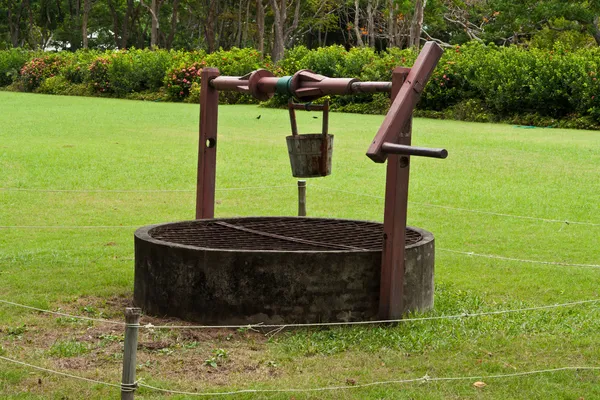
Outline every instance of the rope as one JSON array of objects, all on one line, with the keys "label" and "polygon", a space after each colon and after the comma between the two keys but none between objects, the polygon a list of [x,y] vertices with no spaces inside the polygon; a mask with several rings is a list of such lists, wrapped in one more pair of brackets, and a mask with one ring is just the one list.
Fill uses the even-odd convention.
[{"label": "rope", "polygon": [[66,226],[57,225],[41,226],[17,225],[13,226],[0,226],[0,229],[107,229],[124,228],[129,229],[138,228],[142,225],[130,226],[125,226],[121,225],[115,226],[84,226],[82,225]]},{"label": "rope", "polygon": [[[0,188],[0,191],[40,192],[55,193],[167,193],[171,192],[176,193],[182,192],[189,193],[193,193],[197,191],[194,189],[133,189],[129,190],[97,189],[43,189],[29,188],[31,189],[23,188]],[[277,186],[263,186],[241,187],[217,188],[214,190],[219,191],[239,191],[248,190],[271,189],[293,187],[297,187],[297,185],[281,185]]]},{"label": "rope", "polygon": [[249,393],[274,393],[295,392],[300,393],[330,391],[345,390],[392,384],[397,384],[421,382],[421,383],[434,382],[463,380],[486,379],[495,379],[517,377],[539,374],[563,371],[599,371],[600,367],[590,366],[577,367],[575,366],[569,366],[557,368],[538,370],[506,374],[466,376],[462,377],[430,377],[426,375],[420,378],[416,378],[399,380],[377,381],[368,383],[342,386],[331,386],[315,388],[300,388],[278,389],[248,389],[235,391],[223,392],[202,393],[171,390],[160,388],[142,383],[138,386],[166,393],[195,396],[214,396],[235,395]]},{"label": "rope", "polygon": [[465,313],[452,315],[402,319],[386,320],[364,321],[337,322],[321,323],[315,323],[273,324],[265,324],[227,325],[169,325],[157,326],[150,324],[140,326],[147,329],[225,329],[256,328],[277,328],[281,329],[293,327],[313,327],[336,326],[366,325],[400,323],[419,322],[446,319],[456,319],[468,317],[474,317],[531,311],[579,305],[584,304],[599,303],[600,299],[593,299],[566,303],[525,308],[475,313]]},{"label": "rope", "polygon": [[121,389],[125,391],[131,391],[135,390],[130,387],[130,385],[123,386],[106,382],[83,377],[53,370],[45,368],[30,364],[20,361],[12,359],[2,356],[0,356],[0,359],[9,362],[35,369],[54,374],[64,376],[75,379],[103,385]]},{"label": "rope", "polygon": [[165,389],[138,382],[131,384],[127,384],[123,383],[119,385],[53,370],[34,365],[2,356],[0,356],[1,360],[38,370],[75,379],[120,389],[121,391],[128,392],[135,391],[136,387],[141,387],[165,393],[189,395],[192,396],[218,396],[233,395],[249,393],[276,393],[293,392],[302,393],[353,389],[393,384],[397,384],[421,382],[421,383],[481,379],[496,379],[527,376],[538,374],[559,372],[562,371],[599,371],[600,367],[592,366],[571,366],[505,374],[487,375],[480,375],[457,377],[430,377],[426,375],[420,378],[415,378],[399,380],[378,381],[368,383],[343,386],[332,386],[313,388],[262,389],[249,389],[225,392],[199,393]]},{"label": "rope", "polygon": [[215,329],[266,328],[308,327],[331,326],[341,326],[364,325],[417,322],[446,319],[456,319],[470,317],[475,317],[541,310],[595,303],[599,303],[600,299],[584,300],[558,304],[538,306],[525,308],[493,311],[476,313],[464,313],[452,315],[402,319],[388,320],[340,322],[320,323],[292,324],[264,324],[260,323],[256,324],[236,325],[159,325],[155,326],[150,323],[145,325],[135,324],[129,324],[122,322],[75,315],[59,312],[47,310],[0,299],[1,303],[45,313],[98,322],[130,327],[139,327],[149,329]]},{"label": "rope", "polygon": [[501,256],[484,254],[480,254],[471,252],[466,252],[448,249],[441,248],[437,248],[437,250],[459,254],[488,258],[504,260],[509,261],[514,261],[528,263],[533,263],[549,265],[555,265],[570,266],[581,267],[600,268],[600,265],[594,264],[577,264],[561,262],[540,261],[536,260],[520,259]]},{"label": "rope", "polygon": [[47,310],[17,303],[1,299],[0,298],[0,303],[2,303],[14,306],[28,309],[40,312],[73,318],[74,318],[92,321],[123,326],[126,324],[122,322],[103,319],[95,318],[83,316],[79,316],[65,313]]},{"label": "rope", "polygon": [[[459,211],[506,217],[523,219],[536,220],[545,222],[558,223],[572,224],[592,226],[600,226],[600,223],[575,221],[555,219],[543,218],[510,214],[501,213],[490,211],[468,209],[464,208],[433,204],[410,201],[407,203],[428,207],[445,209]],[[329,190],[361,196],[380,199],[384,199],[384,197],[362,193],[350,191],[319,186],[312,184],[311,187],[323,190]]]}]

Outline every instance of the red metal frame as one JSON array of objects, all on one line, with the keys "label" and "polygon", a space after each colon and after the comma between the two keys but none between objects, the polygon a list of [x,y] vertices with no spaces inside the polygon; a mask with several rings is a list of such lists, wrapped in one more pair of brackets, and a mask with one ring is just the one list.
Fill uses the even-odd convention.
[{"label": "red metal frame", "polygon": [[[388,158],[386,174],[386,184],[384,218],[384,235],[383,242],[380,287],[379,316],[384,319],[396,319],[401,317],[403,310],[405,234],[407,215],[408,187],[409,179],[409,168],[408,157],[395,154],[390,154]],[[409,68],[396,67],[393,72],[392,79],[392,99],[396,99],[401,88],[410,72]],[[412,118],[410,118],[393,142],[410,146],[412,133]]]},{"label": "red metal frame", "polygon": [[[409,155],[444,158],[448,155],[445,149],[411,148],[412,112],[443,51],[435,42],[427,42],[412,68],[397,68],[393,71],[392,82],[363,82],[350,78],[329,78],[307,70],[299,71],[291,77],[277,78],[267,70],[258,70],[242,77],[219,76],[219,70],[212,68],[203,68],[201,78],[200,119],[200,133],[197,188],[196,219],[214,218],[215,182],[216,163],[218,90],[226,90],[248,93],[261,100],[269,99],[275,92],[287,94],[301,100],[308,101],[327,95],[341,95],[366,92],[391,92],[392,104],[366,155],[376,162],[384,162],[388,160],[386,180],[386,187],[379,315],[380,319],[394,319],[401,318],[403,310],[404,258],[410,159]],[[296,106],[290,106],[291,117]]]},{"label": "red metal frame", "polygon": [[383,122],[367,152],[367,156],[376,162],[382,163],[386,160],[387,156],[381,149],[382,143],[393,141],[395,136],[400,132],[409,120],[423,90],[443,52],[440,46],[433,42],[427,42],[415,62],[393,102]]},{"label": "red metal frame", "polygon": [[214,218],[215,187],[216,169],[217,139],[218,104],[219,92],[210,86],[210,81],[219,76],[219,71],[215,68],[203,68],[201,75],[200,117],[199,138],[199,149],[197,181],[196,212],[196,219],[201,219]]}]

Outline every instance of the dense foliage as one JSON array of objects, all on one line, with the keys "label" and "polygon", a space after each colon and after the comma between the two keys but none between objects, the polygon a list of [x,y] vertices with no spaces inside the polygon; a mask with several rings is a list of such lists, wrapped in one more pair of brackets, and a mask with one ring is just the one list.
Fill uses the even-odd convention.
[{"label": "dense foliage", "polygon": [[416,47],[424,40],[434,40],[443,45],[461,45],[473,39],[500,45],[519,44],[550,49],[557,40],[572,48],[593,47],[600,43],[600,3],[595,0],[345,0],[110,0],[0,0],[0,48],[20,47],[35,50],[63,49],[73,51],[83,48],[102,49],[115,49],[156,47],[170,49],[203,50],[209,53],[222,49],[253,47],[279,61],[284,50],[302,44],[311,49],[336,44],[345,47],[372,47],[378,49]]},{"label": "dense foliage", "polygon": [[[346,50],[339,46],[323,47],[313,50],[298,46],[287,51],[285,57],[274,65],[268,57],[262,58],[254,48],[223,50],[212,53],[157,50],[87,51],[52,53],[28,53],[14,50],[0,51],[0,83],[8,90],[77,95],[93,95],[153,100],[198,102],[200,90],[200,70],[206,66],[216,66],[226,75],[242,75],[258,68],[266,68],[281,76],[291,74],[300,69],[307,68],[332,77],[356,77],[362,80],[391,80],[391,69],[397,65],[411,66],[417,54],[409,49],[401,50],[396,48],[378,53],[369,47]],[[600,82],[597,77],[600,70],[600,48],[571,51],[558,44],[551,50],[529,49],[515,46],[505,47],[471,42],[465,45],[447,49],[424,92],[418,107],[419,114],[435,117],[480,121],[507,120],[525,125],[566,126],[586,128],[600,128]],[[390,102],[385,95],[362,95],[332,98],[332,110],[365,113],[385,113]],[[230,103],[253,102],[249,96],[223,92],[222,101]],[[272,106],[283,105],[287,100],[274,98],[266,104]]]}]

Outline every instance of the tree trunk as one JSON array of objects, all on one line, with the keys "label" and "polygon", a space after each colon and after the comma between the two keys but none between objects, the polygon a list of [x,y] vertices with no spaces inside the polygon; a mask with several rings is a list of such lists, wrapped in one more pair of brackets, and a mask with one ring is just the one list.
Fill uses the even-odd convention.
[{"label": "tree trunk", "polygon": [[418,51],[420,47],[420,39],[422,27],[423,27],[424,9],[426,5],[426,0],[415,0],[415,7],[410,29],[409,47],[410,47]]},{"label": "tree trunk", "polygon": [[[284,37],[284,47],[291,47],[293,44],[295,38],[293,34],[296,29],[298,28],[300,15],[300,10],[301,0],[296,0],[296,4],[294,14],[294,18],[289,28],[285,30]],[[288,38],[286,43],[285,38]],[[285,19],[284,22],[285,24]]]},{"label": "tree trunk", "polygon": [[208,10],[206,14],[205,29],[208,50],[209,54],[215,51],[215,25],[217,0],[208,0]]},{"label": "tree trunk", "polygon": [[88,20],[92,5],[92,0],[84,0],[84,11],[82,17],[82,46],[85,50],[89,48],[88,43]]},{"label": "tree trunk", "polygon": [[263,2],[262,0],[257,0],[256,6],[258,11],[256,11],[257,17],[256,22],[257,20],[258,47],[258,51],[262,54],[264,53],[264,49],[265,23],[265,18]]},{"label": "tree trunk", "polygon": [[243,0],[239,0],[238,4],[237,21],[237,26],[235,38],[235,46],[239,48],[241,47],[241,43],[242,31],[243,27],[242,24],[242,14]]},{"label": "tree trunk", "polygon": [[388,0],[388,9],[389,13],[388,18],[388,47],[395,47],[396,45],[396,6],[393,0]]},{"label": "tree trunk", "polygon": [[170,31],[168,36],[165,40],[165,47],[170,50],[172,46],[176,29],[177,28],[178,16],[178,12],[179,0],[173,0],[172,10],[171,25]]},{"label": "tree trunk", "polygon": [[153,48],[157,46],[158,31],[159,27],[158,14],[158,0],[151,0],[151,6],[150,10],[151,16],[151,36],[150,47]]},{"label": "tree trunk", "polygon": [[246,6],[244,26],[243,28],[241,41],[242,45],[242,47],[246,47],[248,39],[249,22],[250,14],[250,0],[246,0]]},{"label": "tree trunk", "polygon": [[19,8],[18,12],[15,16],[9,4],[8,11],[8,18],[11,44],[14,48],[19,47],[21,36],[21,20],[24,8],[25,8],[25,1],[22,1]]},{"label": "tree trunk", "polygon": [[125,15],[123,19],[121,34],[121,39],[120,48],[127,48],[129,37],[129,25],[134,9],[134,0],[127,0],[127,7]]},{"label": "tree trunk", "polygon": [[370,47],[374,47],[374,12],[373,7],[372,0],[368,0],[367,7],[367,30],[368,34],[369,44]]},{"label": "tree trunk", "polygon": [[361,32],[359,28],[360,18],[360,13],[359,0],[355,0],[355,4],[354,25],[354,29],[357,41],[357,46],[362,47],[364,46],[364,44],[361,37]]},{"label": "tree trunk", "polygon": [[272,54],[272,60],[276,62],[283,58],[285,48],[284,47],[284,25],[287,15],[287,9],[285,0],[270,0],[271,5],[273,9],[274,15],[274,22],[273,26],[274,30],[274,36]]},{"label": "tree trunk", "polygon": [[593,20],[593,26],[594,30],[593,32],[593,36],[598,46],[600,46],[600,16],[595,16]]}]

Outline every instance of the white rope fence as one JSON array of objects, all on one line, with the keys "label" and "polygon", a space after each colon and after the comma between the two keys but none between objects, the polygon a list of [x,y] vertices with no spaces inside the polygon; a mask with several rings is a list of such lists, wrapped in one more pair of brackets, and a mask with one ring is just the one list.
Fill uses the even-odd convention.
[{"label": "white rope fence", "polygon": [[[0,188],[0,191],[32,192],[51,193],[195,193],[196,189],[114,189],[58,189],[24,188]],[[241,191],[250,190],[273,189],[296,187],[298,185],[279,185],[275,186],[256,186],[236,187],[216,188],[215,191]]]},{"label": "white rope fence", "polygon": [[441,382],[472,380],[480,379],[485,380],[511,378],[567,371],[599,371],[600,367],[594,366],[569,366],[511,373],[506,374],[459,376],[451,377],[431,377],[427,375],[419,378],[402,379],[370,382],[369,383],[340,386],[330,386],[311,388],[258,389],[247,389],[223,392],[192,392],[166,389],[146,384],[139,380],[131,387],[88,378],[37,366],[25,362],[12,359],[4,356],[0,356],[0,360],[49,373],[95,384],[98,384],[130,392],[135,391],[135,387],[139,387],[170,394],[178,394],[192,396],[227,396],[252,393],[258,394],[261,393],[302,393],[347,390],[394,384]]},{"label": "white rope fence", "polygon": [[73,225],[69,226],[65,225],[13,225],[11,226],[0,226],[0,229],[38,229],[42,230],[47,229],[64,229],[68,230],[79,229],[115,229],[119,228],[130,229],[136,229],[143,225],[132,225],[128,226],[122,225],[112,225],[108,226],[100,225]]},{"label": "white rope fence", "polygon": [[[502,213],[490,211],[470,209],[450,206],[418,202],[410,201],[407,203],[411,204],[434,208],[438,208],[456,211],[466,212],[497,216],[522,219],[535,220],[545,222],[593,226],[600,226],[600,223],[590,222],[573,221],[566,219],[553,219],[537,217]],[[322,190],[327,190],[351,194],[358,196],[368,197],[383,200],[384,196],[380,196],[357,192],[331,188],[312,184],[311,187],[312,187]]]},{"label": "white rope fence", "polygon": [[[122,385],[114,384],[107,382],[88,378],[80,376],[57,371],[51,369],[45,368],[27,363],[9,358],[0,355],[0,360],[3,360],[12,363],[42,371],[70,378],[88,382],[112,387],[117,388],[123,390]],[[124,389],[130,391],[134,391],[134,389]]]},{"label": "white rope fence", "polygon": [[[491,211],[470,209],[458,207],[418,202],[411,201],[408,203],[426,207],[446,209],[456,211],[498,216],[502,217],[532,220],[553,223],[560,223],[572,225],[600,226],[600,223],[592,222],[574,221],[566,219],[556,219],[519,215],[502,213]],[[101,189],[57,189],[15,188],[0,188],[0,191],[42,192],[88,193],[166,193],[173,192],[194,193],[195,189],[139,189],[123,190]],[[273,189],[296,187],[296,185],[280,185],[276,186],[260,186],[240,187],[216,188],[215,191],[241,191],[250,190]],[[382,200],[385,197],[375,195],[333,188],[312,184],[309,186],[321,190],[326,190],[352,194],[358,196],[374,198]]]},{"label": "white rope fence", "polygon": [[[259,323],[255,324],[233,325],[163,325],[139,324],[134,326],[147,329],[241,329],[245,328],[280,329],[288,328],[349,326],[406,323],[467,318],[535,311],[590,304],[600,303],[600,299],[591,299],[564,303],[513,309],[501,310],[482,312],[464,312],[459,314],[425,317],[385,320],[314,323],[269,324],[265,324]],[[76,315],[34,307],[0,299],[0,303],[44,313],[57,315],[67,317],[123,326],[128,326],[128,324],[118,321]]]},{"label": "white rope fence", "polygon": [[312,388],[267,389],[249,389],[236,391],[204,393],[179,391],[164,389],[138,382],[138,386],[166,393],[187,395],[194,396],[211,396],[234,395],[248,393],[285,393],[292,392],[299,393],[335,391],[354,389],[393,384],[420,383],[471,380],[480,379],[485,380],[494,379],[509,378],[564,371],[599,371],[600,367],[592,366],[573,367],[569,366],[565,367],[512,373],[507,374],[485,375],[462,376],[454,377],[431,377],[427,375],[419,378],[370,382],[370,383],[339,386],[331,386]]},{"label": "white rope fence", "polygon": [[513,261],[517,262],[550,265],[570,266],[577,267],[600,268],[600,265],[596,264],[581,264],[561,262],[542,261],[538,260],[521,259],[487,254],[480,254],[472,252],[467,252],[454,250],[450,249],[440,248],[436,248],[436,250],[458,254],[479,257],[509,261]]},{"label": "white rope fence", "polygon": [[72,318],[92,321],[116,325],[125,326],[124,322],[115,321],[90,317],[74,315],[57,311],[53,311],[22,304],[2,299],[0,299],[0,303],[22,308],[28,309],[39,312],[49,314]]}]

